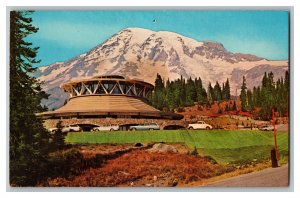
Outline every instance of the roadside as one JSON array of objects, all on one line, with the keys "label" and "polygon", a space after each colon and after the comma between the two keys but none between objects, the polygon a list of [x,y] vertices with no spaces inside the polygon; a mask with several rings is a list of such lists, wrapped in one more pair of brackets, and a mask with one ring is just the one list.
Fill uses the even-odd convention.
[{"label": "roadside", "polygon": [[289,168],[288,164],[285,164],[280,167],[274,168],[268,168],[260,171],[247,174],[241,175],[235,177],[222,180],[206,184],[206,185],[203,186],[216,187],[288,187],[289,183]]}]

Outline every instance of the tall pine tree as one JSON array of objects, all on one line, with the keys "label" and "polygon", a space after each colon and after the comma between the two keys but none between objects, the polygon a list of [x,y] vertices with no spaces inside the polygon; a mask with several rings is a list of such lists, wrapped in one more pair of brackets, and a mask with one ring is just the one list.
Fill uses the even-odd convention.
[{"label": "tall pine tree", "polygon": [[289,76],[289,71],[286,71],[285,75],[284,84],[284,93],[286,100],[285,105],[286,113],[285,111],[285,116],[288,116],[289,112],[289,89],[290,85],[289,81],[290,83]]},{"label": "tall pine tree", "polygon": [[223,100],[230,100],[230,86],[228,78],[227,78],[223,91],[223,96],[224,94]]},{"label": "tall pine tree", "polygon": [[189,105],[193,105],[195,101],[196,102],[197,100],[197,96],[195,84],[194,82],[191,78],[191,77],[187,80],[186,89],[186,104]]},{"label": "tall pine tree", "polygon": [[154,93],[152,95],[152,105],[159,109],[159,110],[163,110],[164,105],[165,101],[165,96],[164,92],[165,90],[164,83],[162,78],[158,73],[155,82]]},{"label": "tall pine tree", "polygon": [[243,80],[241,88],[241,92],[240,96],[241,102],[241,110],[243,111],[247,111],[247,91],[246,80],[245,76],[243,76]]},{"label": "tall pine tree", "polygon": [[[261,102],[260,117],[265,120],[270,120],[272,117],[272,108],[275,107],[275,94],[276,96],[275,88],[275,84],[273,78],[274,77],[272,72],[269,73],[265,73],[262,81],[261,96]],[[277,110],[276,108],[275,111]]]},{"label": "tall pine tree", "polygon": [[213,102],[213,96],[214,92],[213,94],[213,89],[211,84],[210,81],[207,89],[207,97],[208,103],[210,106]]},{"label": "tall pine tree", "polygon": [[42,111],[41,99],[48,97],[41,89],[40,83],[31,75],[35,70],[32,65],[39,62],[36,59],[38,47],[32,47],[32,43],[26,41],[25,38],[29,35],[38,31],[38,29],[31,24],[33,20],[28,16],[32,13],[28,11],[10,11],[10,58],[9,62],[10,74],[10,93],[9,97],[10,101],[9,128],[10,126],[9,145],[9,177],[11,185],[22,186],[31,186],[35,185],[37,181],[43,177],[46,170],[47,162],[47,155],[49,147],[49,139],[47,131],[44,128],[42,124],[42,120],[35,115],[35,113]]},{"label": "tall pine tree", "polygon": [[213,94],[214,92],[213,96],[213,100],[216,101],[221,101],[222,99],[222,93],[221,88],[217,80],[216,83],[213,89]]}]

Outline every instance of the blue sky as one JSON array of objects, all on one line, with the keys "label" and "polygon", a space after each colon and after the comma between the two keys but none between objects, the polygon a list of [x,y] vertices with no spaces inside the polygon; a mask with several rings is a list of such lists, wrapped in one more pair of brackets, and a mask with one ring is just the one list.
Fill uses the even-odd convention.
[{"label": "blue sky", "polygon": [[[30,35],[27,39],[40,48],[38,58],[42,60],[38,66],[51,64],[57,61],[65,61],[85,52],[98,45],[103,42],[114,34],[125,28],[132,27],[137,27],[150,29],[154,31],[170,31],[175,32],[199,41],[216,41],[222,43],[226,49],[232,52],[250,53],[262,57],[275,60],[284,60],[288,59],[289,37],[289,19],[288,12],[284,11],[182,11],[178,10],[144,11],[123,10],[107,11],[60,11],[36,11],[32,16],[34,25],[39,28],[39,32],[35,34]],[[153,19],[156,19],[156,23],[153,23]]]}]

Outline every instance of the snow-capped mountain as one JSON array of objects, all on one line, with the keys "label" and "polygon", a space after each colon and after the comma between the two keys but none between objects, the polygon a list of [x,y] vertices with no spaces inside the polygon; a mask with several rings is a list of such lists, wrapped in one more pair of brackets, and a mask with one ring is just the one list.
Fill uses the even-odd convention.
[{"label": "snow-capped mountain", "polygon": [[87,52],[83,54],[65,62],[59,62],[46,66],[40,67],[35,74],[44,83],[43,87],[46,92],[50,94],[49,100],[44,103],[51,109],[61,106],[68,96],[58,87],[63,83],[71,80],[80,79],[96,75],[115,74],[121,75],[130,78],[141,79],[147,82],[153,83],[158,72],[165,79],[179,79],[181,75],[185,78],[194,77],[200,77],[206,87],[210,81],[214,85],[215,81],[224,82],[229,78],[231,87],[232,94],[235,94],[235,89],[241,87],[242,75],[246,76],[248,88],[259,85],[265,71],[273,71],[275,79],[283,75],[288,68],[288,61],[272,61],[249,54],[233,53],[227,51],[221,43],[213,42],[199,42],[193,39],[171,32],[163,31],[155,32],[150,30],[138,28],[129,28],[123,30],[116,34],[106,41]]}]

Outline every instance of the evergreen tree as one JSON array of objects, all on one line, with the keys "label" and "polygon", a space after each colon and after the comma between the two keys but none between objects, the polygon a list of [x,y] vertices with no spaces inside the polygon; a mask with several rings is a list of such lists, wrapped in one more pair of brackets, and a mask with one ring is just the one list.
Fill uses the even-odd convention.
[{"label": "evergreen tree", "polygon": [[184,80],[182,76],[181,75],[180,85],[181,87],[180,92],[181,90],[180,95],[180,107],[182,107],[186,106],[186,85],[185,78]]},{"label": "evergreen tree", "polygon": [[157,75],[155,82],[155,86],[154,90],[157,91],[163,91],[164,87],[164,85],[162,77],[158,74]]},{"label": "evergreen tree", "polygon": [[275,92],[275,106],[277,111],[280,115],[281,117],[282,107],[284,105],[284,101],[285,99],[283,97],[284,93],[283,92],[282,85],[283,85],[281,81],[282,79],[283,81],[282,77],[281,79],[278,79],[276,83]]},{"label": "evergreen tree", "polygon": [[256,105],[257,107],[257,98],[258,100],[257,96],[258,98],[257,89],[254,85],[252,95],[252,102],[255,108]]},{"label": "evergreen tree", "polygon": [[187,80],[186,89],[186,104],[189,105],[193,105],[196,100],[197,102],[197,95],[194,81],[190,78]]},{"label": "evergreen tree", "polygon": [[173,81],[170,83],[169,84],[167,80],[166,89],[166,100],[167,106],[169,111],[173,111],[176,106],[177,108],[177,104],[175,96],[175,83]]},{"label": "evergreen tree", "polygon": [[228,78],[227,78],[223,91],[223,96],[224,94],[223,99],[224,100],[230,100],[230,86]]},{"label": "evergreen tree", "polygon": [[222,98],[224,101],[225,99],[225,85],[223,81],[222,86],[221,92]]},{"label": "evergreen tree", "polygon": [[152,105],[162,111],[165,106],[165,99],[164,88],[164,84],[163,80],[159,74],[158,73],[155,82],[154,93],[152,95]]},{"label": "evergreen tree", "polygon": [[[202,93],[201,91],[202,98],[202,102],[203,100],[202,104],[207,104],[208,102],[207,93],[205,89],[206,88],[202,88]],[[199,98],[198,101],[199,103]]]},{"label": "evergreen tree", "polygon": [[270,120],[272,116],[272,108],[275,107],[275,84],[273,78],[273,74],[271,71],[269,74],[265,73],[262,81],[261,96],[261,102],[260,117],[265,120]]},{"label": "evergreen tree", "polygon": [[243,76],[243,80],[241,88],[241,92],[240,96],[241,102],[241,110],[243,111],[247,111],[247,93],[246,80],[245,76]]},{"label": "evergreen tree", "polygon": [[174,85],[174,93],[175,107],[183,107],[183,103],[182,99],[183,95],[182,91],[183,93],[181,82],[179,79],[177,80],[173,83]]},{"label": "evergreen tree", "polygon": [[252,93],[251,90],[247,90],[247,102],[248,106],[252,111],[254,108],[254,104],[252,99],[253,99]]},{"label": "evergreen tree", "polygon": [[284,114],[286,116],[288,116],[289,112],[289,93],[290,87],[289,89],[290,84],[289,81],[290,83],[289,76],[289,71],[286,71],[285,75],[284,84],[284,96],[286,100],[285,103],[285,107],[284,107],[286,110]]},{"label": "evergreen tree", "polygon": [[195,83],[196,95],[198,104],[202,104],[204,103],[204,99],[202,91],[203,91],[203,87],[201,78],[199,76],[199,79],[195,78]]},{"label": "evergreen tree", "polygon": [[221,88],[218,82],[219,81],[217,81],[213,89],[213,100],[216,101],[221,101],[222,99],[222,93]]},{"label": "evergreen tree", "polygon": [[65,139],[64,135],[62,131],[63,125],[62,127],[62,122],[60,119],[56,126],[57,130],[54,132],[52,144],[53,147],[52,150],[60,149],[64,148],[65,144]]},{"label": "evergreen tree", "polygon": [[170,106],[171,101],[169,101],[169,98],[171,94],[172,96],[171,82],[170,83],[169,79],[167,79],[165,89],[165,103],[168,110],[170,110],[169,104]]},{"label": "evergreen tree", "polygon": [[230,111],[230,108],[228,104],[226,104],[225,109],[225,111]]},{"label": "evergreen tree", "polygon": [[10,113],[9,117],[10,121],[9,125],[10,129],[9,142],[9,164],[10,184],[18,186],[31,186],[35,185],[37,181],[43,177],[45,173],[47,164],[47,154],[49,150],[49,137],[48,133],[44,128],[42,124],[42,120],[34,114],[43,110],[40,104],[42,99],[47,98],[47,96],[41,89],[40,83],[31,75],[36,69],[31,66],[37,62],[36,55],[39,47],[32,47],[32,43],[25,41],[25,37],[39,30],[31,24],[33,20],[29,17],[30,11],[10,11],[10,58],[9,63],[10,67]]},{"label": "evergreen tree", "polygon": [[235,100],[232,107],[232,111],[237,111],[237,108]]},{"label": "evergreen tree", "polygon": [[169,77],[166,82],[166,90],[167,90],[171,88],[171,83],[169,79]]},{"label": "evergreen tree", "polygon": [[211,84],[210,81],[207,89],[207,97],[208,103],[209,105],[213,103],[213,89]]}]

